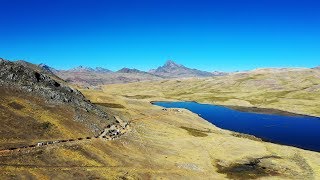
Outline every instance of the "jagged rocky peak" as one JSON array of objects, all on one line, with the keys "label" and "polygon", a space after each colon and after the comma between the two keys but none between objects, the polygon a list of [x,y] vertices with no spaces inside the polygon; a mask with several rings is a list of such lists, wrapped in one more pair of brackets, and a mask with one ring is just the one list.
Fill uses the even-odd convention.
[{"label": "jagged rocky peak", "polygon": [[168,60],[168,62],[167,60],[163,67],[167,67],[171,68],[178,67],[183,67],[185,66],[176,63],[172,60]]},{"label": "jagged rocky peak", "polygon": [[176,63],[172,60],[167,60],[169,61],[166,61],[164,65],[157,68],[158,69],[153,69],[148,72],[153,73],[160,75],[160,73],[170,73],[172,71],[176,71],[188,69],[182,65],[180,65]]},{"label": "jagged rocky peak", "polygon": [[209,72],[189,68],[182,65],[178,64],[171,60],[169,60],[162,66],[161,66],[154,70],[150,70],[149,72],[153,74],[161,76],[170,78],[174,78],[181,77],[181,78],[186,77],[208,77],[213,76],[213,74]]}]

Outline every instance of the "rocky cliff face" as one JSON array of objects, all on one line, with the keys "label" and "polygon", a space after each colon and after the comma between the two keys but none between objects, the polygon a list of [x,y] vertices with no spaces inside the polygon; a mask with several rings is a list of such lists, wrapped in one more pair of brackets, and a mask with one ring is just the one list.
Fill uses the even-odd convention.
[{"label": "rocky cliff face", "polygon": [[48,74],[42,73],[43,69],[39,68],[35,68],[38,66],[32,66],[23,61],[13,62],[8,61],[0,58],[0,82],[1,86],[5,86],[14,87],[34,94],[40,96],[44,97],[48,102],[57,103],[66,103],[76,108],[80,108],[88,112],[89,111],[93,112],[101,117],[108,117],[108,115],[104,112],[91,103],[77,90],[70,87],[64,82],[53,77]]}]

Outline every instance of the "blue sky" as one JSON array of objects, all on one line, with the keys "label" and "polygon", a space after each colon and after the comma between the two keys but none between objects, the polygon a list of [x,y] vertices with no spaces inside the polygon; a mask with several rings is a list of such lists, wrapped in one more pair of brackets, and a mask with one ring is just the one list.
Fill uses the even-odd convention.
[{"label": "blue sky", "polygon": [[316,0],[221,0],[217,1],[213,0],[27,0],[0,0],[1,13],[0,18],[0,57],[12,60],[23,59],[35,63],[44,63],[59,69],[66,69],[81,65],[93,67],[99,66],[115,70],[125,67],[134,67],[139,69],[146,70],[162,65],[168,58],[187,66],[209,71],[219,70],[226,71],[246,70],[261,67],[313,67],[320,64],[320,2]]}]

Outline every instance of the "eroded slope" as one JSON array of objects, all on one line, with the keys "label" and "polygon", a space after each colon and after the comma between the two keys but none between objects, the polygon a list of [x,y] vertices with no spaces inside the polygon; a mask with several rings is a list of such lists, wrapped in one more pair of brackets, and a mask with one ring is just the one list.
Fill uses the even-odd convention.
[{"label": "eroded slope", "polygon": [[1,122],[0,131],[0,149],[4,149],[29,145],[37,142],[91,136],[98,134],[108,125],[116,123],[115,117],[109,115],[94,105],[83,96],[78,90],[71,88],[64,82],[46,73],[29,63],[13,62],[0,59],[0,118]]}]

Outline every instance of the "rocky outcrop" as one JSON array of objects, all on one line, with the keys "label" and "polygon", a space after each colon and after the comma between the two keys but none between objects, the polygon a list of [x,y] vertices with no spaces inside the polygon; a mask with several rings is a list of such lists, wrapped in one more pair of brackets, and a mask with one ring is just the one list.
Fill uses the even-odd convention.
[{"label": "rocky outcrop", "polygon": [[48,102],[57,103],[66,103],[76,108],[80,108],[84,110],[93,112],[101,117],[107,117],[107,114],[94,105],[83,96],[81,92],[68,86],[67,84],[62,81],[57,80],[48,74],[42,73],[42,69],[34,67],[38,66],[32,66],[24,61],[11,62],[0,58],[0,82],[1,86],[15,87],[25,91],[39,95],[45,98]]}]

